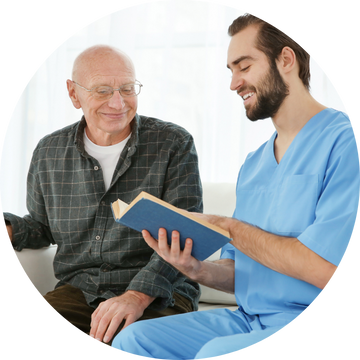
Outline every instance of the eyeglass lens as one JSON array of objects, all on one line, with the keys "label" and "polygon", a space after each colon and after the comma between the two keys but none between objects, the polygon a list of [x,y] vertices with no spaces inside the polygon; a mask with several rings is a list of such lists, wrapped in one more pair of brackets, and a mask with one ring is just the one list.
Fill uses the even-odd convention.
[{"label": "eyeglass lens", "polygon": [[94,97],[98,99],[105,99],[109,98],[113,96],[114,91],[120,91],[121,96],[126,97],[139,95],[141,89],[141,85],[139,84],[129,84],[127,85],[122,86],[118,89],[113,89],[112,87],[106,86],[102,86],[95,88],[92,92]]}]

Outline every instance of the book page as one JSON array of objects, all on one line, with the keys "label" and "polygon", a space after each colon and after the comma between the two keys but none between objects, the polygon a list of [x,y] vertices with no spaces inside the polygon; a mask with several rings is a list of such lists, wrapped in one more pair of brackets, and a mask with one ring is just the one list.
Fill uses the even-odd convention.
[{"label": "book page", "polygon": [[117,201],[112,204],[116,218],[121,218],[121,217],[126,209],[127,209],[129,205],[123,201],[119,199]]},{"label": "book page", "polygon": [[118,200],[120,213],[120,217],[121,217],[124,211],[125,211],[128,206],[128,204],[123,201],[119,199]]}]

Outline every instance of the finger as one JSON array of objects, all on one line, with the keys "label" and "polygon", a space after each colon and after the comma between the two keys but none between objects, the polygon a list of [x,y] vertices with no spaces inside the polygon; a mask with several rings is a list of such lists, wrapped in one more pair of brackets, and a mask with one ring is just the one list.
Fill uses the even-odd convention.
[{"label": "finger", "polygon": [[143,230],[142,233],[142,235],[147,244],[154,250],[157,252],[158,252],[158,241],[153,238],[147,230]]},{"label": "finger", "polygon": [[94,325],[94,319],[97,315],[99,312],[101,308],[102,304],[100,303],[99,305],[92,314],[91,317],[91,321],[90,326],[93,327]]},{"label": "finger", "polygon": [[158,246],[159,250],[162,255],[168,255],[170,249],[167,240],[167,233],[166,229],[162,228],[160,228],[158,234]]},{"label": "finger", "polygon": [[90,330],[90,331],[89,335],[94,338],[95,338],[97,332],[99,321],[100,318],[101,320],[101,316],[98,315],[100,311],[100,309],[102,304],[100,304],[96,310],[93,313],[91,317]]},{"label": "finger", "polygon": [[95,336],[95,339],[99,341],[103,341],[104,336],[112,320],[113,316],[111,312],[112,311],[107,311],[102,317],[98,324]]},{"label": "finger", "polygon": [[113,339],[114,335],[119,327],[123,321],[123,316],[119,315],[117,315],[113,317],[107,329],[103,339],[104,342],[107,343]]},{"label": "finger", "polygon": [[92,342],[95,338],[95,336],[97,329],[98,324],[97,323],[94,319],[95,318],[91,317],[90,330],[90,339]]},{"label": "finger", "polygon": [[185,245],[183,251],[183,256],[186,257],[191,257],[192,247],[193,243],[192,239],[188,238],[187,238],[185,242]]},{"label": "finger", "polygon": [[97,334],[99,322],[97,321],[92,321],[92,323],[89,335],[93,338],[96,338],[98,341],[97,337]]},{"label": "finger", "polygon": [[171,253],[172,257],[177,258],[180,256],[180,235],[178,231],[173,231],[172,234],[171,249]]}]

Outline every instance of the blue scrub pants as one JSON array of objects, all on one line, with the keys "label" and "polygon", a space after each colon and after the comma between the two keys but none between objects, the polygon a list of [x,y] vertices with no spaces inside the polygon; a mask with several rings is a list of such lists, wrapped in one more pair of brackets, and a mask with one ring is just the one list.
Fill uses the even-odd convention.
[{"label": "blue scrub pants", "polygon": [[227,309],[218,309],[207,311],[190,313],[136,322],[121,331],[113,340],[112,346],[119,349],[133,354],[162,359],[201,359],[226,354],[249,346],[271,335],[279,330],[282,326],[266,328],[260,324],[258,317],[246,315],[239,310],[233,312]]}]

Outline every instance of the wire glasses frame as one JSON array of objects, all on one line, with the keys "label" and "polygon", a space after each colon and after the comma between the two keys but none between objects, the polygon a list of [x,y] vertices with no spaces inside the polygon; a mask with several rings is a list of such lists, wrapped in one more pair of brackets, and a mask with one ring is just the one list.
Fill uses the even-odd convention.
[{"label": "wire glasses frame", "polygon": [[136,96],[140,93],[142,85],[137,79],[136,82],[132,84],[127,84],[123,85],[116,89],[113,88],[109,86],[100,86],[90,89],[88,89],[73,81],[75,84],[86,91],[90,92],[93,97],[98,100],[106,100],[110,99],[113,95],[115,91],[119,91],[120,95],[123,97],[131,97]]}]

